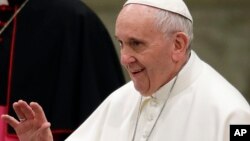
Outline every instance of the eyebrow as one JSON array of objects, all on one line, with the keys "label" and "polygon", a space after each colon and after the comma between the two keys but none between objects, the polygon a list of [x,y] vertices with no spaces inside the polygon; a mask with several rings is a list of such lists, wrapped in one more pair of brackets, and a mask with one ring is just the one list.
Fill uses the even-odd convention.
[{"label": "eyebrow", "polygon": [[[147,42],[145,40],[133,37],[129,37],[128,40],[129,41],[138,41],[142,43],[143,43]],[[114,38],[119,41],[121,40],[117,37],[119,36],[114,35]]]}]

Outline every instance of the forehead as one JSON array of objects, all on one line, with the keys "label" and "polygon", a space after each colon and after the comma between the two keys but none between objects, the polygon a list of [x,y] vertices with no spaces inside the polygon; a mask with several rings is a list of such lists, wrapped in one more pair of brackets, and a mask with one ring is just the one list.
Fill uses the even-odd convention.
[{"label": "forehead", "polygon": [[131,18],[139,16],[140,17],[144,17],[151,18],[155,17],[153,15],[157,10],[158,9],[149,6],[138,4],[129,4],[125,6],[124,6],[120,12],[118,16],[118,18],[121,17],[131,17]]},{"label": "forehead", "polygon": [[158,36],[164,36],[164,35],[157,27],[155,23],[155,17],[157,9],[152,7],[147,6],[138,4],[129,4],[124,7],[123,8],[119,14],[116,22],[115,33],[116,38],[120,40],[125,40],[133,38],[134,39],[142,40],[147,41],[151,41],[157,38],[161,38]]},{"label": "forehead", "polygon": [[155,13],[156,9],[148,6],[137,4],[130,4],[123,7],[123,8],[119,14],[117,19],[116,22],[116,30],[120,29],[122,28],[124,33],[124,29],[130,29],[134,28],[137,29],[142,28],[146,28],[148,29],[154,28],[155,23]]}]

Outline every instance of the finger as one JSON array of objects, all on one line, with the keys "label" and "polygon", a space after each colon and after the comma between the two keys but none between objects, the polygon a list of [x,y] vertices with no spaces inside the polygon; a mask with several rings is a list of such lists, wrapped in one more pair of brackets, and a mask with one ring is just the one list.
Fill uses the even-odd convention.
[{"label": "finger", "polygon": [[20,121],[23,121],[27,119],[33,119],[34,117],[34,113],[31,108],[25,101],[21,100],[18,100],[20,101],[14,103],[13,106],[14,109]]},{"label": "finger", "polygon": [[51,124],[50,122],[45,122],[43,125],[42,123],[41,130],[44,130],[50,128]]},{"label": "finger", "polygon": [[40,129],[38,129],[38,132],[43,133],[41,134],[46,135],[41,137],[44,138],[44,140],[53,140],[52,132],[51,132],[50,128],[51,124],[48,122],[46,122],[42,124]]},{"label": "finger", "polygon": [[35,117],[34,112],[32,109],[27,103],[27,102],[20,100],[19,103],[20,108],[22,113],[23,113],[25,118],[28,119],[34,119],[34,115]]},{"label": "finger", "polygon": [[47,122],[47,120],[44,112],[42,108],[39,104],[35,102],[31,102],[30,105],[35,114],[35,119],[36,117],[39,121],[46,122]]},{"label": "finger", "polygon": [[19,123],[14,117],[7,115],[2,115],[1,117],[3,121],[7,123],[12,127],[15,129],[18,125]]},{"label": "finger", "polygon": [[13,104],[13,108],[19,120],[21,119],[25,119],[25,116],[21,109],[20,105],[19,107],[19,102],[14,102]]}]

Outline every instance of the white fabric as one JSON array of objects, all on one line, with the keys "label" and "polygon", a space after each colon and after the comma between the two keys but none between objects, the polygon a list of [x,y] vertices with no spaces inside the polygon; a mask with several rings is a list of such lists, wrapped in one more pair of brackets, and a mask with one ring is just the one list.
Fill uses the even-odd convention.
[{"label": "white fabric", "polygon": [[174,82],[176,78],[175,76],[175,78],[165,85],[158,91],[152,96],[147,97],[143,97],[142,100],[140,108],[140,113],[138,112],[139,119],[137,129],[135,133],[135,140],[137,141],[141,140],[140,141],[146,140],[150,135],[151,131],[153,131],[155,126],[156,125],[158,121],[158,117],[162,116],[161,115],[161,111],[164,110],[164,104],[168,102],[168,99],[171,94],[171,91],[175,84]]},{"label": "white fabric", "polygon": [[185,17],[191,21],[193,22],[193,19],[189,11],[187,6],[186,5],[183,0],[128,0],[124,5],[124,6],[132,3],[133,4],[138,4],[147,5],[153,7],[154,7],[165,10],[175,13],[179,14]]},{"label": "white fabric", "polygon": [[[183,68],[179,74],[176,83],[161,115],[152,133],[149,137],[149,141],[229,141],[229,124],[250,124],[250,106],[240,93],[212,68],[208,65],[199,59],[197,55],[192,51],[191,56],[187,64]],[[131,141],[134,132],[136,120],[140,102],[140,94],[135,89],[132,82],[130,82],[112,93],[85,122],[65,141]],[[165,85],[156,93],[163,93],[168,94],[167,90],[169,84]],[[141,139],[145,140],[142,135]]]}]

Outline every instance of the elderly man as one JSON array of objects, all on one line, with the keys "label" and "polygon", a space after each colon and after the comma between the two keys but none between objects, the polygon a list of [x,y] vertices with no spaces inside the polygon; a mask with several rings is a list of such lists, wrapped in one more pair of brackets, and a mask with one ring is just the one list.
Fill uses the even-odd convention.
[{"label": "elderly man", "polygon": [[[66,141],[158,141],[229,141],[229,128],[231,124],[250,124],[250,108],[248,103],[239,92],[220,75],[206,63],[199,59],[195,52],[190,49],[190,45],[193,37],[192,30],[192,23],[193,21],[188,9],[182,0],[128,0],[125,4],[118,17],[116,23],[116,30],[115,35],[120,44],[121,58],[122,65],[126,68],[132,80],[122,87],[111,94],[96,110]],[[19,118],[19,121],[7,115],[1,117],[13,127],[22,141],[30,141],[35,138],[36,140],[51,141],[52,137],[47,120],[41,108],[38,104],[33,102],[28,104],[22,100],[14,104],[14,108]]]}]

